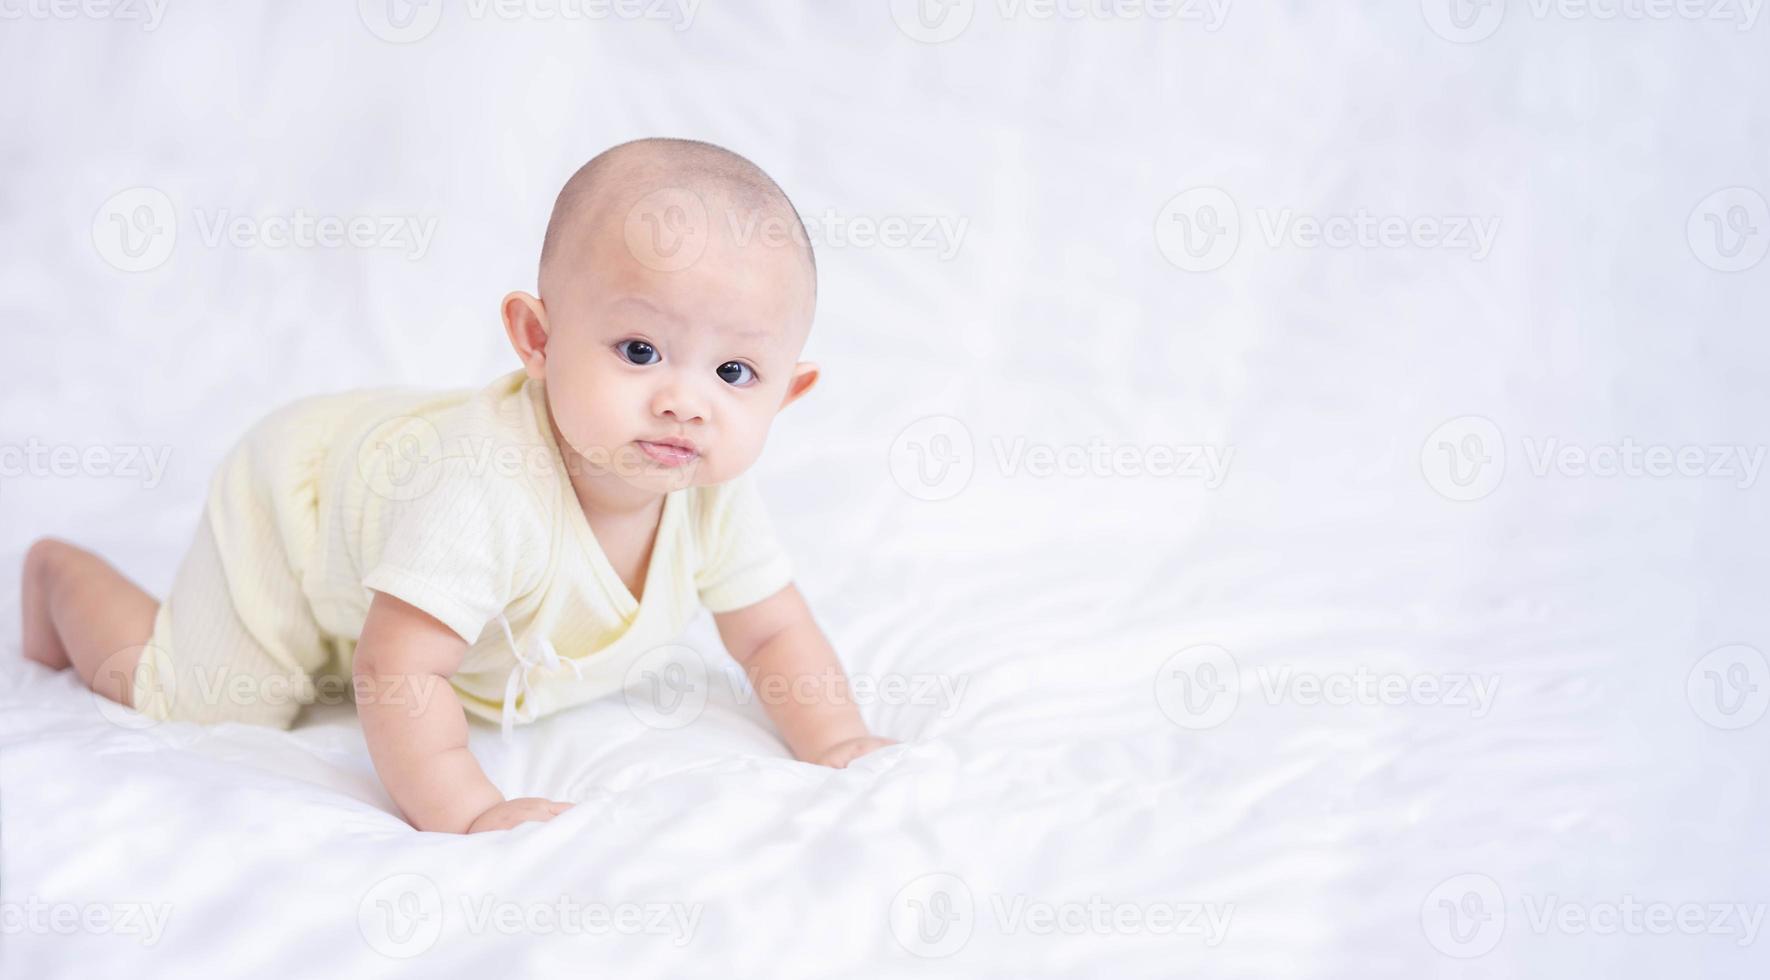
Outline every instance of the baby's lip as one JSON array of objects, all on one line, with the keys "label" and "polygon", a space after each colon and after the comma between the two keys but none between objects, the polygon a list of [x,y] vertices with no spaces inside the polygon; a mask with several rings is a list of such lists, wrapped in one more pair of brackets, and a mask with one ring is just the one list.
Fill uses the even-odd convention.
[{"label": "baby's lip", "polygon": [[686,466],[698,458],[698,451],[684,440],[672,439],[667,441],[661,440],[637,440],[635,444],[642,453],[653,462],[661,466],[672,468]]},{"label": "baby's lip", "polygon": [[698,448],[693,442],[686,439],[674,437],[666,437],[657,439],[641,440],[637,441],[657,446],[670,447],[691,454],[698,454]]}]

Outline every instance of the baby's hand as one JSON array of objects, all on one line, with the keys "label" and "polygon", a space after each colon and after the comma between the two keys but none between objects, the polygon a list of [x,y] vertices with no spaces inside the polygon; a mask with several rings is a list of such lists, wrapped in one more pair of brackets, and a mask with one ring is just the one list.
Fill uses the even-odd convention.
[{"label": "baby's hand", "polygon": [[533,821],[546,822],[575,804],[555,802],[536,797],[525,797],[500,802],[475,818],[467,830],[469,834],[488,831],[507,830],[523,822]]},{"label": "baby's hand", "polygon": [[844,768],[853,760],[886,746],[897,744],[893,739],[870,735],[848,739],[837,743],[823,750],[808,761],[833,768]]}]

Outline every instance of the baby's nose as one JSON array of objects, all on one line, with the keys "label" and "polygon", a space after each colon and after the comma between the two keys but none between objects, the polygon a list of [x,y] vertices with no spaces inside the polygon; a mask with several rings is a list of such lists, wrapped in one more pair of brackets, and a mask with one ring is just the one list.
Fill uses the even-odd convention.
[{"label": "baby's nose", "polygon": [[679,423],[704,422],[704,409],[699,398],[689,386],[674,385],[662,388],[654,399],[653,410],[656,415],[670,418]]}]

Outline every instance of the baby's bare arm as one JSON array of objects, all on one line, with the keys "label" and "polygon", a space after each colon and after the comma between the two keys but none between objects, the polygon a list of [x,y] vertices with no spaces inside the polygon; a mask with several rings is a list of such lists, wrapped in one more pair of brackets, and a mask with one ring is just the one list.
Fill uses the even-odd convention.
[{"label": "baby's bare arm", "polygon": [[547,819],[565,807],[537,800],[506,801],[468,749],[468,728],[464,709],[448,680],[459,667],[468,644],[432,616],[392,596],[376,592],[356,648],[354,666],[359,714],[374,767],[402,814],[417,830],[465,833],[475,830],[502,829],[528,819]]},{"label": "baby's bare arm", "polygon": [[715,621],[727,650],[746,672],[769,716],[796,759],[840,768],[861,755],[894,742],[869,734],[854,702],[839,661],[796,586],[790,584],[775,595],[747,607],[715,615]]}]

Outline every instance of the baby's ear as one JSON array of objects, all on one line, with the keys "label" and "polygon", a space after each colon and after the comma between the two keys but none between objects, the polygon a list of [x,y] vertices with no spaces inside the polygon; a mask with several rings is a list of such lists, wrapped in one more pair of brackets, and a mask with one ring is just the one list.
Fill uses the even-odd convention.
[{"label": "baby's ear", "polygon": [[513,291],[504,297],[501,307],[502,317],[508,337],[530,377],[544,381],[544,370],[549,329],[544,306],[540,299],[523,291]]},{"label": "baby's ear", "polygon": [[811,362],[797,362],[785,396],[780,406],[781,410],[797,400],[814,386],[819,376],[819,370],[816,364]]}]

